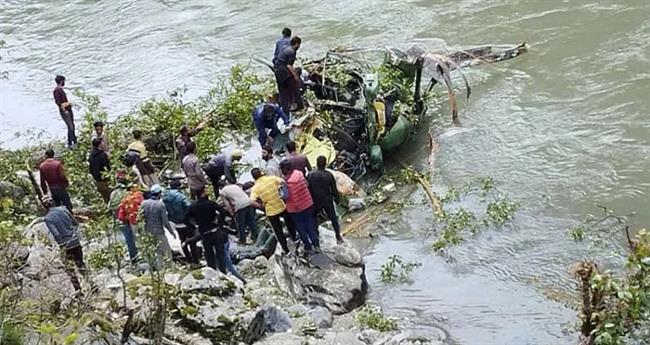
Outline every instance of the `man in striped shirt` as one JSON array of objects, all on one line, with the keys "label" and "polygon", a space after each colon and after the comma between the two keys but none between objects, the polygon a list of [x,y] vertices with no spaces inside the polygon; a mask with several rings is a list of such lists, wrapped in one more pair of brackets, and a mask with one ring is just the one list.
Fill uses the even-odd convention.
[{"label": "man in striped shirt", "polygon": [[280,168],[285,178],[289,192],[289,195],[286,201],[286,207],[288,213],[292,219],[300,238],[304,245],[306,254],[320,253],[319,239],[316,232],[315,221],[313,214],[313,201],[308,186],[307,181],[302,172],[293,168],[291,162],[287,160],[283,160],[280,164]]},{"label": "man in striped shirt", "polygon": [[291,234],[293,229],[286,213],[286,206],[280,195],[279,189],[285,182],[280,178],[276,176],[264,176],[259,168],[254,168],[250,173],[255,180],[255,184],[251,190],[250,197],[252,201],[252,205],[258,208],[263,208],[267,217],[269,220],[276,236],[285,254],[290,253],[280,218],[282,216]]}]

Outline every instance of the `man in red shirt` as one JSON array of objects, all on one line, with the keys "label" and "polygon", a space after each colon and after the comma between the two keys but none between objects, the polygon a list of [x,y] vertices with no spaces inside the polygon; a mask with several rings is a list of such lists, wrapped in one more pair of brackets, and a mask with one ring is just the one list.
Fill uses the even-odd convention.
[{"label": "man in red shirt", "polygon": [[305,254],[319,253],[320,250],[318,234],[316,232],[315,220],[313,216],[313,201],[308,186],[307,181],[302,172],[293,168],[291,162],[287,160],[283,160],[280,164],[280,168],[285,179],[289,193],[285,203],[287,212],[291,218],[298,233],[305,247]]},{"label": "man in red shirt", "polygon": [[69,148],[74,148],[77,143],[77,140],[75,132],[74,116],[72,110],[72,104],[68,101],[67,96],[63,88],[65,84],[65,77],[58,74],[55,78],[56,86],[53,92],[54,100],[58,108],[60,115],[64,121],[66,125],[67,129],[67,142]]},{"label": "man in red shirt", "polygon": [[54,159],[54,152],[52,149],[48,149],[45,153],[45,160],[39,165],[40,177],[40,183],[44,194],[50,193],[56,207],[63,205],[72,213],[72,204],[67,189],[69,183],[62,164],[60,161]]}]

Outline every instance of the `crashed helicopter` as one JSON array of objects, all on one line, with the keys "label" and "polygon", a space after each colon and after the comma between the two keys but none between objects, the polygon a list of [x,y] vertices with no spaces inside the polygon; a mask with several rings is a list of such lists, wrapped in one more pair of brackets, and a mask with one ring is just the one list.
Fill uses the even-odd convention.
[{"label": "crashed helicopter", "polygon": [[[300,150],[314,164],[318,155],[324,155],[333,167],[354,179],[364,176],[368,167],[372,170],[382,170],[384,158],[407,140],[427,111],[427,100],[431,98],[433,87],[439,84],[446,86],[453,122],[458,121],[458,111],[451,73],[455,71],[459,73],[465,85],[467,99],[471,93],[471,88],[462,70],[466,67],[509,60],[527,52],[528,46],[524,43],[508,46],[484,46],[457,51],[446,55],[428,53],[416,46],[404,51],[394,48],[368,50],[356,49],[334,49],[327,52],[323,58],[304,62],[302,68],[304,83],[303,94],[310,90],[315,97],[307,110],[298,115],[297,124],[292,135]],[[383,62],[377,66],[368,63],[367,54],[383,54]]]}]

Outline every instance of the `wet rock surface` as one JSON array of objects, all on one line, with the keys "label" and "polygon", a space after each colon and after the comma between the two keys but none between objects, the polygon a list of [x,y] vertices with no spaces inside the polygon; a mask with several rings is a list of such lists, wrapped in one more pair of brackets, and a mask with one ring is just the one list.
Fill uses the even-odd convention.
[{"label": "wet rock surface", "polygon": [[276,282],[283,290],[289,292],[293,298],[301,301],[305,304],[323,306],[335,314],[340,314],[348,312],[360,306],[365,302],[368,286],[365,274],[365,266],[358,251],[346,243],[337,245],[333,232],[321,227],[320,234],[322,253],[314,255],[308,259],[301,258],[294,256],[275,256],[270,260],[273,264],[273,270]]}]

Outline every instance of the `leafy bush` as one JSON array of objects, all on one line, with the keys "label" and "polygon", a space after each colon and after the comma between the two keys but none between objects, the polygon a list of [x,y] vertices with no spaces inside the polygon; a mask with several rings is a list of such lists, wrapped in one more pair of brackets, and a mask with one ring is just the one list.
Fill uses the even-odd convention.
[{"label": "leafy bush", "polygon": [[399,281],[408,281],[411,273],[414,269],[421,266],[421,263],[417,262],[407,262],[405,259],[398,255],[393,255],[389,257],[387,262],[382,265],[381,270],[381,279],[383,283],[391,283]]},{"label": "leafy bush", "polygon": [[364,327],[370,328],[382,332],[386,332],[398,329],[397,321],[393,318],[387,317],[382,314],[380,309],[376,306],[366,305],[358,312],[356,316],[359,323]]}]

